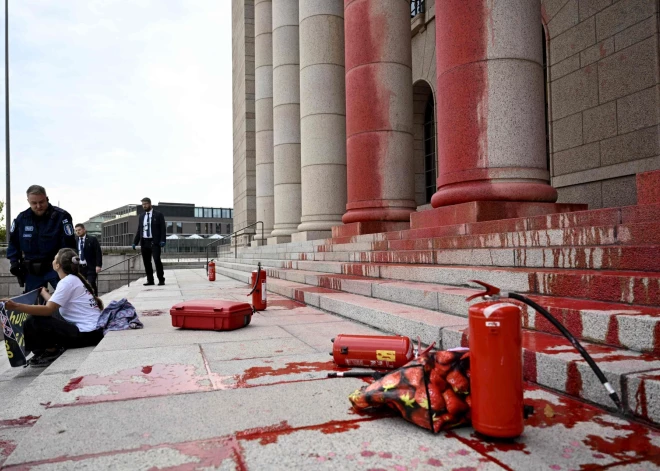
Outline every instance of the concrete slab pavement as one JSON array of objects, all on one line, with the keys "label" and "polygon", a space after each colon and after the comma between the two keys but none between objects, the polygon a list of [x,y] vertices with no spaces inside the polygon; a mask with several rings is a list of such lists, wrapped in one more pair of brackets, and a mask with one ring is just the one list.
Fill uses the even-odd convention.
[{"label": "concrete slab pavement", "polygon": [[[379,333],[376,329],[269,294],[270,309],[254,316],[249,327],[231,332],[184,331],[171,327],[169,290],[180,292],[183,299],[217,296],[227,299],[244,299],[248,286],[219,276],[215,284],[207,281],[202,270],[167,271],[162,297],[148,295],[149,309],[141,312],[145,329],[110,333],[93,351],[70,351],[38,377],[15,374],[13,370],[0,374],[0,392],[22,387],[20,395],[43,398],[44,405],[31,419],[15,417],[0,422],[0,466],[7,470],[158,469],[196,470],[305,469],[371,470],[436,469],[456,470],[541,469],[660,469],[660,431],[640,423],[620,418],[595,407],[528,384],[525,401],[534,405],[537,413],[527,421],[524,436],[513,442],[494,442],[475,435],[470,427],[434,435],[384,411],[372,414],[357,414],[350,406],[348,395],[366,382],[355,378],[327,379],[327,372],[336,370],[328,353],[331,349],[330,339],[340,333]],[[126,297],[141,304],[141,282],[106,295],[104,300]],[[30,390],[37,381],[45,386]]]}]

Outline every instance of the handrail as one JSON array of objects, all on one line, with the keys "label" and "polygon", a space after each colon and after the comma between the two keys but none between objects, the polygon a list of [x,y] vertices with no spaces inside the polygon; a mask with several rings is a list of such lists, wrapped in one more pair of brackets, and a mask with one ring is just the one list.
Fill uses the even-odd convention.
[{"label": "handrail", "polygon": [[[208,251],[210,247],[228,238],[230,239],[234,238],[235,241],[234,236],[242,232],[251,227],[261,224],[261,229],[262,241],[264,237],[264,225],[263,221],[258,221],[242,228],[229,235],[223,237],[223,238],[215,240],[206,246],[206,270],[208,275],[208,268],[209,260]],[[234,245],[235,253],[236,257],[236,245]]]},{"label": "handrail", "polygon": [[[132,260],[142,255],[141,252],[136,255],[132,256],[121,261],[108,267],[103,268],[98,274],[100,275],[102,273],[114,267],[124,263]],[[131,267],[129,263],[127,272],[128,274],[128,285],[130,288],[131,277],[130,279]]]}]

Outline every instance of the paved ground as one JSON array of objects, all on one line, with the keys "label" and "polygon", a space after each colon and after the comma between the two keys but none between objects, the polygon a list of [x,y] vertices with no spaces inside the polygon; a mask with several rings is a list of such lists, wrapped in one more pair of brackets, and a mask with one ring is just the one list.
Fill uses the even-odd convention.
[{"label": "paved ground", "polygon": [[0,396],[6,405],[0,409],[0,461],[7,470],[68,469],[73,470],[120,469],[141,470],[262,469],[419,470],[423,469],[470,470],[602,469],[660,470],[660,432],[533,386],[526,387],[526,402],[533,404],[538,412],[528,421],[523,437],[513,443],[486,441],[475,436],[469,427],[436,436],[389,414],[374,416],[356,414],[351,408],[347,395],[366,383],[358,379],[326,379],[327,372],[335,370],[329,356],[331,338],[340,333],[377,333],[372,329],[277,296],[269,296],[269,310],[255,315],[249,327],[231,332],[182,331],[171,327],[169,307],[182,300],[206,298],[246,300],[247,286],[221,276],[214,284],[205,280],[203,270],[167,271],[167,286],[145,288],[139,282],[104,296],[106,300],[126,297],[140,310],[145,329],[110,333],[96,349],[70,350],[47,370],[10,369],[4,357],[0,361]]}]

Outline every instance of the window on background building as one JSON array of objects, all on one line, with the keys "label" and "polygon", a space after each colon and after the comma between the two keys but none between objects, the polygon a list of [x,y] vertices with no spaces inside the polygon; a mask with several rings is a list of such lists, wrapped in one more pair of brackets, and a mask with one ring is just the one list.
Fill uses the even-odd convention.
[{"label": "window on background building", "polygon": [[221,217],[226,219],[230,217],[228,209],[222,209],[222,215]]},{"label": "window on background building", "polygon": [[176,232],[177,234],[181,234],[183,233],[183,229],[182,222],[176,222]]},{"label": "window on background building", "polygon": [[213,210],[213,218],[221,218],[221,209],[215,208]]},{"label": "window on background building", "polygon": [[215,233],[218,234],[222,234],[222,224],[220,223],[216,223],[215,226]]},{"label": "window on background building", "polygon": [[204,208],[204,217],[207,218],[211,218],[212,216],[212,208]]},{"label": "window on background building", "polygon": [[196,234],[200,234],[201,232],[201,223],[196,223]]},{"label": "window on background building", "polygon": [[227,234],[231,234],[231,224],[227,224]]},{"label": "window on background building", "polygon": [[233,218],[233,209],[229,209],[229,214],[230,218]]},{"label": "window on background building", "polygon": [[167,234],[172,234],[173,232],[173,222],[169,221],[167,221],[166,224],[166,230]]},{"label": "window on background building", "polygon": [[199,217],[203,217],[203,213],[202,208],[199,208],[195,207],[194,212],[194,217],[198,218]]}]

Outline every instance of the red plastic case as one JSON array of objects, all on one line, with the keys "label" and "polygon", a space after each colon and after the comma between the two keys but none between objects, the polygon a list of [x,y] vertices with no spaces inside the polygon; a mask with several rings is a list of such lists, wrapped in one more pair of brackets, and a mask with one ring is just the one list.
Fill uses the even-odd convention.
[{"label": "red plastic case", "polygon": [[170,310],[173,326],[188,329],[213,330],[222,331],[239,329],[248,325],[251,321],[253,311],[252,306],[248,303],[223,300],[192,300],[174,305]]}]

